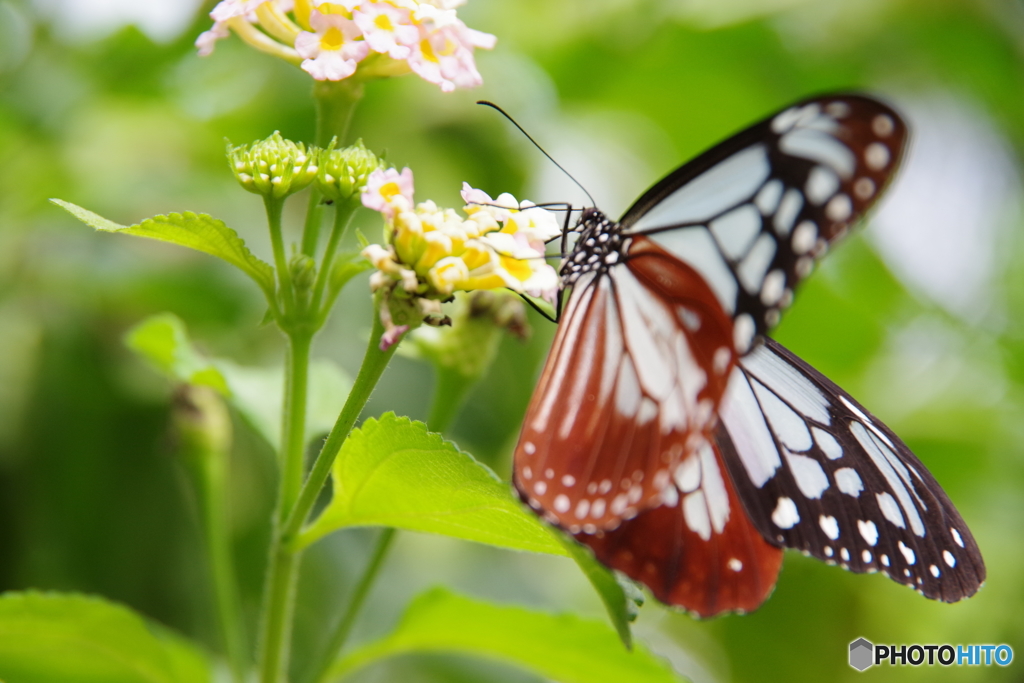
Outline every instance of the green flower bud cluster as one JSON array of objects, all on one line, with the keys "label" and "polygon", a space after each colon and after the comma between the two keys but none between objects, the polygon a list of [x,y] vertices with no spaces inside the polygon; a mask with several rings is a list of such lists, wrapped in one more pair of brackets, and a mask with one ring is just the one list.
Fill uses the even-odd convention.
[{"label": "green flower bud cluster", "polygon": [[271,136],[262,141],[236,147],[228,146],[228,159],[234,174],[243,188],[250,192],[279,199],[304,189],[316,178],[318,170],[317,162],[321,151],[315,147],[306,148],[303,144],[284,139],[276,130]]},{"label": "green flower bud cluster", "polygon": [[374,154],[365,147],[361,139],[351,146],[341,149],[335,149],[336,137],[321,155],[319,172],[316,179],[317,186],[325,197],[337,201],[347,201],[361,193],[370,174],[383,166],[383,162]]},{"label": "green flower bud cluster", "polygon": [[333,140],[327,150],[286,140],[277,131],[265,140],[235,147],[228,145],[228,157],[232,170],[242,187],[250,192],[279,199],[304,189],[315,180],[318,188],[328,198],[335,201],[347,201],[361,193],[370,174],[382,166],[382,161],[364,146],[361,139],[348,148],[336,149],[337,139]]}]

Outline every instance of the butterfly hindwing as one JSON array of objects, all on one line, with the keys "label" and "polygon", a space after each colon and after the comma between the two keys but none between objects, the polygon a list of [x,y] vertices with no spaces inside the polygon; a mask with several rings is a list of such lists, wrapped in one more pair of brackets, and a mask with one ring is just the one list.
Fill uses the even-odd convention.
[{"label": "butterfly hindwing", "polygon": [[681,465],[665,491],[660,505],[644,512],[615,529],[595,534],[577,534],[576,538],[590,547],[601,562],[648,586],[659,601],[686,609],[702,618],[726,612],[748,612],[754,610],[767,598],[774,586],[782,561],[782,550],[765,541],[744,512],[714,442],[704,442]]},{"label": "butterfly hindwing", "polygon": [[934,599],[952,602],[974,594],[985,578],[984,564],[974,538],[939,484],[905,444],[888,428],[840,388],[776,342],[768,339],[735,367],[720,412],[721,419],[716,440],[750,518],[766,539],[856,572],[882,572]]},{"label": "butterfly hindwing", "polygon": [[753,347],[753,342],[777,323],[781,311],[791,303],[795,286],[810,273],[817,257],[873,204],[897,169],[906,141],[906,127],[894,110],[872,99],[850,94],[809,99],[770,117],[717,146],[678,169],[645,193],[623,216],[619,224],[625,234],[644,234],[701,273],[715,292],[724,310],[735,319],[737,345],[742,353]]}]

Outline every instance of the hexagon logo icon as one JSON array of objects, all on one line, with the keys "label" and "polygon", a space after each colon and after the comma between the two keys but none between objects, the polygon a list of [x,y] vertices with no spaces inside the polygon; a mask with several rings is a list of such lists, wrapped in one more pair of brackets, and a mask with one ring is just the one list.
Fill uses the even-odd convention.
[{"label": "hexagon logo icon", "polygon": [[873,665],[873,651],[874,647],[872,643],[862,637],[850,643],[849,650],[849,665],[859,671],[863,671]]}]

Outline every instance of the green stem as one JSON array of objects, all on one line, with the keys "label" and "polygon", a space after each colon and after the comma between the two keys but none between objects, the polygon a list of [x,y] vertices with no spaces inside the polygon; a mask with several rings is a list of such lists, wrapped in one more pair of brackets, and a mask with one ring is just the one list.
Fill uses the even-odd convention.
[{"label": "green stem", "polygon": [[448,429],[456,417],[476,379],[467,377],[456,371],[438,368],[435,374],[436,382],[433,400],[427,422],[429,429],[434,432],[442,433]]},{"label": "green stem", "polygon": [[328,679],[330,667],[339,656],[374,582],[377,577],[393,541],[395,534],[395,528],[383,528],[379,534],[371,558],[353,592],[345,612],[333,631],[321,662],[317,666],[310,680],[316,683],[325,683]]},{"label": "green stem", "polygon": [[320,310],[324,290],[330,278],[335,255],[342,238],[355,213],[358,205],[352,202],[338,202],[335,209],[335,218],[331,234],[318,270],[310,309],[320,322],[326,317]]},{"label": "green stem", "polygon": [[282,530],[281,536],[284,543],[293,544],[329,476],[334,461],[398,345],[394,343],[387,351],[381,351],[379,347],[384,330],[378,314],[375,310],[373,327],[366,353],[362,365],[344,406],[315,461],[296,503]]},{"label": "green stem", "polygon": [[295,302],[290,270],[286,254],[282,229],[282,217],[284,202],[266,195],[264,199],[277,275],[286,313],[293,312]]},{"label": "green stem", "polygon": [[[316,145],[322,148],[327,148],[333,138],[337,138],[339,147],[344,145],[355,109],[364,94],[363,83],[346,80],[340,81],[318,81],[314,86],[314,98],[316,103],[317,117]],[[315,186],[311,187],[302,239],[301,252],[311,257],[315,256],[322,222],[322,196]]]},{"label": "green stem", "polygon": [[[204,494],[204,502],[207,552],[209,558],[217,610],[224,644],[235,683],[243,683],[247,664],[245,640],[240,619],[240,606],[235,579],[235,572],[230,547],[230,538],[224,493],[226,478],[220,473],[210,472]],[[221,462],[228,456],[225,452],[220,458]]]},{"label": "green stem", "polygon": [[309,359],[311,336],[307,333],[292,333],[289,337],[282,418],[281,451],[280,455],[281,473],[280,484],[264,599],[260,660],[260,680],[264,683],[277,683],[284,680],[288,657],[299,555],[285,542],[281,532],[284,522],[289,517],[302,486],[304,462],[305,425]]}]

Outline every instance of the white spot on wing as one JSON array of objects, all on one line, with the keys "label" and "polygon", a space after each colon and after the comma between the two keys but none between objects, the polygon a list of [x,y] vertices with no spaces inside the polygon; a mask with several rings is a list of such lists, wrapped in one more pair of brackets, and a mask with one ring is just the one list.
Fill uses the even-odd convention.
[{"label": "white spot on wing", "polygon": [[817,227],[811,220],[804,220],[795,228],[792,238],[792,248],[796,254],[801,255],[810,251],[814,246],[817,236]]},{"label": "white spot on wing", "polygon": [[877,171],[886,167],[890,160],[890,153],[887,147],[883,144],[879,142],[873,142],[866,147],[864,154],[865,162],[870,169]]},{"label": "white spot on wing", "polygon": [[835,540],[839,538],[840,532],[837,520],[833,516],[827,515],[819,515],[819,525],[824,533],[832,540]]},{"label": "white spot on wing", "polygon": [[763,282],[760,297],[762,302],[767,306],[773,306],[781,300],[785,289],[785,273],[781,270],[776,269],[770,272],[765,278]]},{"label": "white spot on wing", "polygon": [[785,194],[774,217],[773,223],[776,230],[780,235],[788,234],[792,227],[803,205],[803,197],[799,190],[791,187]]},{"label": "white spot on wing", "polygon": [[701,460],[702,486],[712,527],[717,534],[722,532],[730,514],[730,508],[728,495],[721,472],[712,447],[705,441],[698,452]]},{"label": "white spot on wing", "polygon": [[707,506],[703,492],[699,490],[687,495],[683,500],[683,508],[684,518],[688,527],[694,532],[698,534],[702,540],[707,541],[711,535],[711,521],[708,515],[708,511]]},{"label": "white spot on wing", "polygon": [[746,353],[751,346],[756,329],[753,319],[748,313],[742,313],[734,321],[733,333],[735,350],[740,353]]},{"label": "white spot on wing", "polygon": [[827,199],[836,193],[840,185],[840,180],[837,174],[829,168],[824,166],[818,165],[813,168],[809,174],[805,187],[805,192],[808,199],[812,204],[820,205]]},{"label": "white spot on wing", "polygon": [[566,513],[570,508],[570,501],[568,497],[564,494],[559,494],[554,501],[554,508],[557,512],[562,513]]},{"label": "white spot on wing", "polygon": [[829,481],[824,471],[818,462],[812,458],[805,456],[784,452],[787,463],[800,491],[809,499],[819,499],[823,492],[829,488]]},{"label": "white spot on wing", "polygon": [[770,168],[765,146],[761,144],[756,144],[735,154],[696,177],[671,194],[627,228],[631,232],[640,232],[682,223],[703,222],[752,197],[769,176]]},{"label": "white spot on wing", "polygon": [[776,253],[776,241],[770,234],[762,232],[747,255],[740,263],[737,269],[737,275],[746,290],[751,293],[756,293],[760,291],[764,277]]},{"label": "white spot on wing", "polygon": [[616,388],[615,399],[616,410],[624,417],[632,419],[639,407],[641,398],[640,388],[632,362],[629,356],[623,356]]},{"label": "white spot on wing", "polygon": [[863,488],[863,484],[861,478],[855,470],[851,468],[840,468],[833,473],[838,487],[841,492],[855,498],[858,497]]},{"label": "white spot on wing", "polygon": [[755,198],[754,202],[762,214],[769,215],[775,212],[777,208],[783,192],[783,183],[778,179],[773,179],[764,185]]},{"label": "white spot on wing", "polygon": [[829,201],[825,209],[826,216],[833,221],[846,221],[852,214],[853,207],[850,198],[845,194],[838,194]]},{"label": "white spot on wing", "polygon": [[787,529],[791,528],[801,520],[795,504],[789,497],[780,497],[777,502],[777,505],[771,516],[774,524],[778,527],[783,529]]},{"label": "white spot on wing", "polygon": [[891,523],[900,528],[905,528],[905,524],[903,516],[895,499],[887,492],[883,492],[875,495],[884,517]]},{"label": "white spot on wing", "polygon": [[938,578],[940,575],[940,571],[938,567],[936,565],[932,564],[929,568],[930,572],[933,576],[933,577]]},{"label": "white spot on wing", "polygon": [[877,543],[878,537],[878,533],[877,526],[871,521],[858,520],[857,523],[858,529],[861,535],[869,545],[873,546]]},{"label": "white spot on wing", "polygon": [[674,480],[677,487],[684,493],[689,493],[697,489],[701,481],[700,457],[694,452],[676,467]]},{"label": "white spot on wing", "polygon": [[741,571],[743,567],[743,563],[736,558],[732,558],[728,561],[727,565],[732,571],[737,572]]},{"label": "white spot on wing", "polygon": [[913,550],[904,544],[903,541],[898,541],[898,547],[900,551],[903,555],[908,565],[913,565],[916,560],[916,556]]},{"label": "white spot on wing", "polygon": [[956,560],[954,556],[947,550],[943,550],[943,558],[947,565],[952,568],[956,566]]},{"label": "white spot on wing", "polygon": [[961,536],[955,528],[951,528],[950,530],[954,540],[961,548],[964,548],[965,546]]},{"label": "white spot on wing", "polygon": [[881,137],[887,137],[894,131],[895,127],[893,119],[888,114],[878,114],[872,121],[872,129],[875,134]]},{"label": "white spot on wing", "polygon": [[812,427],[812,431],[816,442],[821,449],[830,460],[837,460],[843,456],[843,451],[842,447],[833,435],[816,427]]},{"label": "white spot on wing", "polygon": [[754,238],[761,229],[761,217],[756,208],[750,204],[744,204],[710,223],[710,229],[720,245],[723,252],[731,259],[738,259],[746,252]]}]

